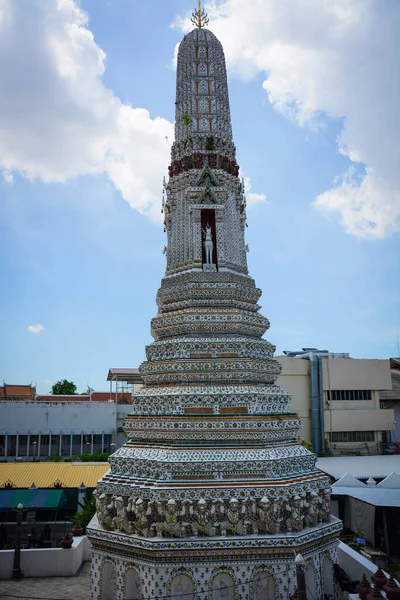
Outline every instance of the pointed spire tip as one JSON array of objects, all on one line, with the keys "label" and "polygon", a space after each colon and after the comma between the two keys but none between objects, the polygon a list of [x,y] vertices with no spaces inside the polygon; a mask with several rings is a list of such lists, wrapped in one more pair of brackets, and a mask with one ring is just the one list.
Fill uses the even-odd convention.
[{"label": "pointed spire tip", "polygon": [[201,6],[201,0],[198,0],[198,6],[197,10],[192,13],[191,21],[196,27],[201,28],[208,24],[209,20],[206,11]]}]

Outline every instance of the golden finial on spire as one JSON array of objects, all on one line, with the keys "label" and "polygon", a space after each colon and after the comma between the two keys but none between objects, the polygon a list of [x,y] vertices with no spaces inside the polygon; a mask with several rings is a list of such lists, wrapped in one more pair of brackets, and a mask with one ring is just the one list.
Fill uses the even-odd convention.
[{"label": "golden finial on spire", "polygon": [[207,14],[204,9],[201,8],[201,0],[198,0],[198,7],[196,11],[192,13],[191,21],[196,27],[201,28],[208,24],[209,20]]}]

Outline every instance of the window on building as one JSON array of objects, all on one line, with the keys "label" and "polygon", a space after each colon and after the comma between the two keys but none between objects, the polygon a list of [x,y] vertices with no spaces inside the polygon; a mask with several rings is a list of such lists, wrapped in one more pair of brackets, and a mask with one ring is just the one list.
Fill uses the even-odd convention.
[{"label": "window on building", "polygon": [[74,434],[72,437],[72,454],[80,454],[81,452],[81,434]]},{"label": "window on building", "polygon": [[23,457],[27,456],[27,450],[28,452],[27,444],[28,436],[26,435],[19,435],[18,442],[18,456]]},{"label": "window on building", "polygon": [[47,456],[49,452],[49,448],[50,436],[48,435],[41,435],[40,440],[40,456]]},{"label": "window on building", "polygon": [[0,435],[0,456],[4,456],[5,452],[5,435]]},{"label": "window on building", "polygon": [[102,435],[100,434],[94,434],[93,437],[93,453],[96,454],[101,453],[102,451]]},{"label": "window on building", "polygon": [[112,445],[112,437],[114,437],[110,434],[105,434],[104,437],[104,452],[111,452],[112,450],[111,443]]},{"label": "window on building", "polygon": [[332,432],[332,442],[374,442],[374,431],[348,431],[346,432]]},{"label": "window on building", "polygon": [[7,450],[8,457],[9,456],[16,456],[16,446],[17,436],[15,435],[8,435]]},{"label": "window on building", "polygon": [[59,455],[59,446],[60,436],[58,435],[51,435],[51,445],[50,454],[57,455]]},{"label": "window on building", "polygon": [[61,455],[63,456],[67,456],[71,454],[71,438],[70,434],[62,435],[61,448]]},{"label": "window on building", "polygon": [[331,390],[327,392],[327,400],[340,401],[366,400],[372,400],[372,390]]}]

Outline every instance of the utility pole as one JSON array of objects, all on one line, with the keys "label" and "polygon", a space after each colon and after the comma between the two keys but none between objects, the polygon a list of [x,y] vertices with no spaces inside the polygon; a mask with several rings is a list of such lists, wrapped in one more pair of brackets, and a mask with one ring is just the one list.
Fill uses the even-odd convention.
[{"label": "utility pole", "polygon": [[20,502],[17,507],[17,522],[16,539],[14,555],[14,562],[12,574],[12,579],[22,579],[21,562],[21,554],[22,522],[23,510],[23,506]]}]

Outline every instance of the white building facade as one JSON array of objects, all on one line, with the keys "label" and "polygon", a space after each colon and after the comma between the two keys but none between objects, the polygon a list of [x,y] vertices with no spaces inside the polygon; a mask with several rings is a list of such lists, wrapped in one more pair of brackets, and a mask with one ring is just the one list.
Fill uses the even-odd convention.
[{"label": "white building facade", "polygon": [[132,408],[128,405],[118,405],[113,402],[89,402],[75,401],[72,396],[70,401],[43,402],[37,401],[0,401],[0,458],[8,460],[13,459],[42,458],[52,455],[58,455],[65,457],[83,453],[95,454],[111,452],[121,445],[125,439],[122,430],[123,421]]}]

